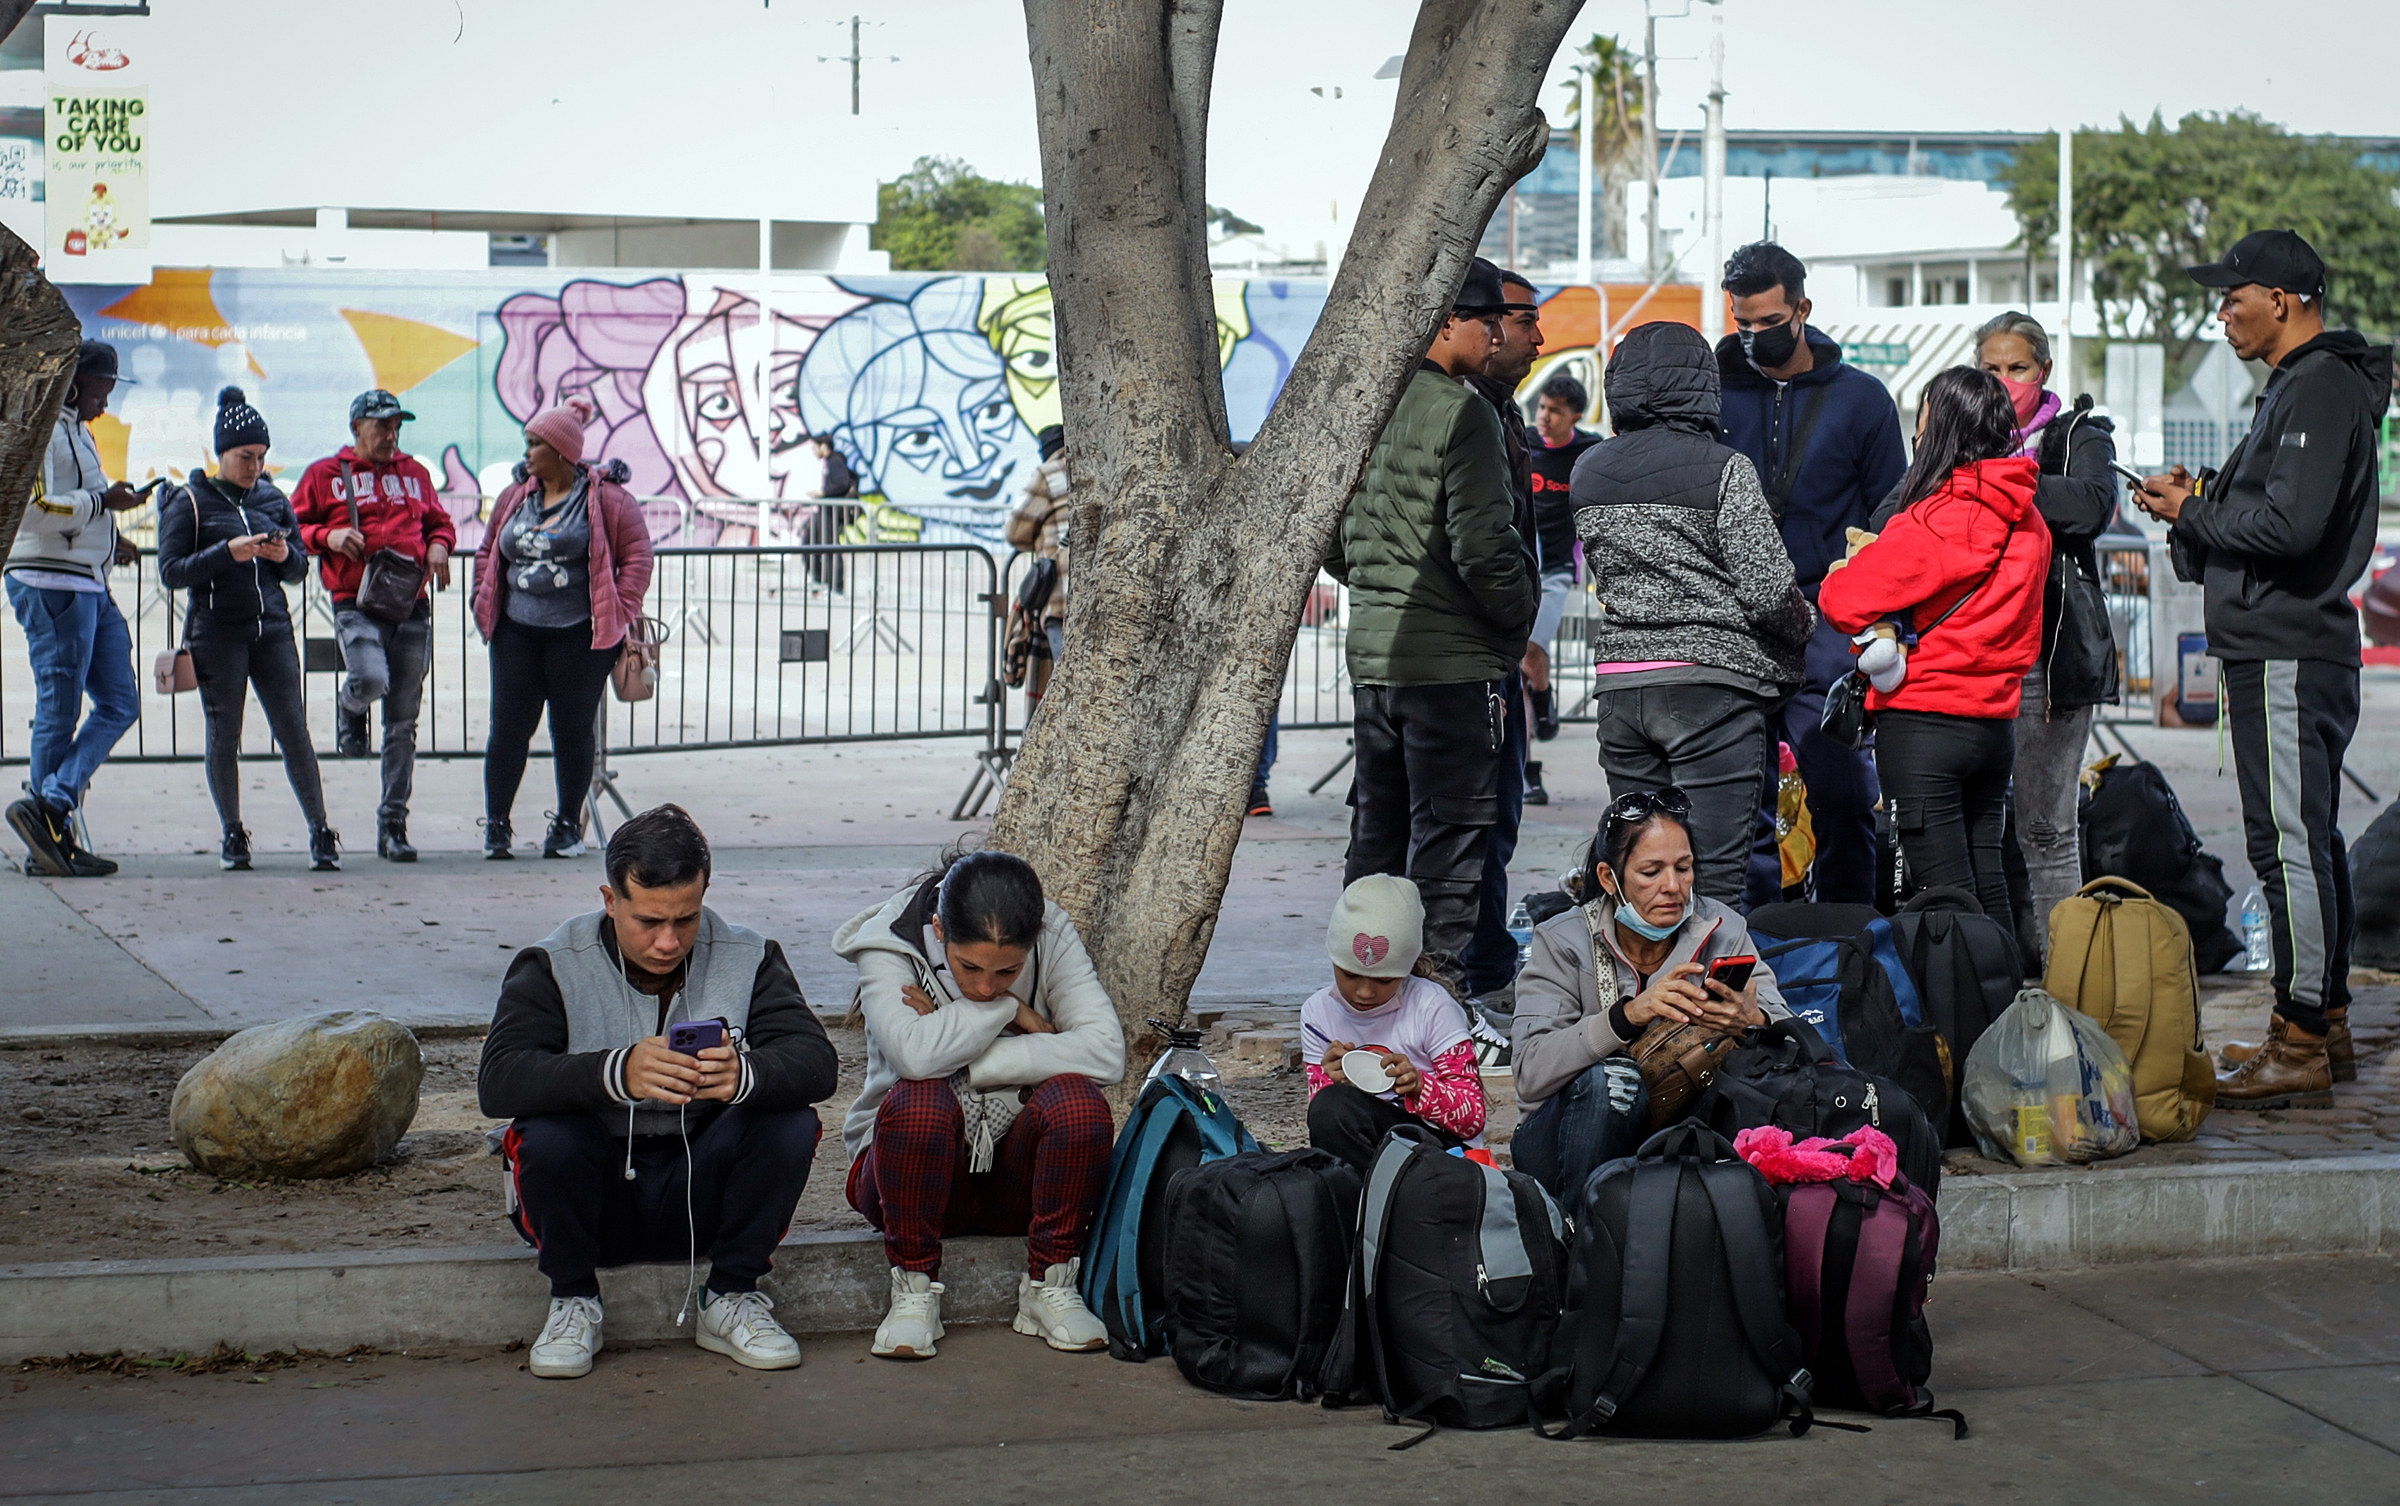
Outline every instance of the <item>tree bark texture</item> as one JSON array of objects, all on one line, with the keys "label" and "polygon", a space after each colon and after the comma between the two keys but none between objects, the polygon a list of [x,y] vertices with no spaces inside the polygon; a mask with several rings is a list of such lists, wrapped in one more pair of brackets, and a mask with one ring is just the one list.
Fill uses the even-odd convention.
[{"label": "tree bark texture", "polygon": [[14,540],[73,374],[81,329],[62,294],[40,273],[36,251],[7,229],[0,226],[0,556],[4,556]]},{"label": "tree bark texture", "polygon": [[[1039,120],[1063,413],[1076,480],[1068,649],[1029,728],[991,832],[992,844],[1025,855],[1079,926],[1139,1053],[1156,1045],[1140,1024],[1152,1015],[1179,1020],[1206,954],[1244,819],[1244,800],[1321,557],[1376,440],[1457,289],[1495,204],[1543,156],[1548,128],[1534,100],[1579,0],[1424,0],[1412,36],[1390,131],[1323,313],[1254,443],[1237,459],[1229,443],[1203,224],[1207,107],[1221,0],[1025,0]],[[1295,986],[1316,981],[1315,955],[1295,959]]]}]

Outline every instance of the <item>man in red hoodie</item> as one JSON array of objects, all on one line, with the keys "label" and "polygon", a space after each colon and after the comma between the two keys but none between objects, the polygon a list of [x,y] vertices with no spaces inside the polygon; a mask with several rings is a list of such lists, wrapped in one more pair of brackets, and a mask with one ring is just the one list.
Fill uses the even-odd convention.
[{"label": "man in red hoodie", "polygon": [[[338,635],[347,673],[337,710],[337,751],[352,758],[367,755],[370,704],[383,701],[382,801],[378,811],[377,855],[397,863],[416,860],[405,826],[412,787],[417,721],[431,654],[430,586],[448,587],[455,528],[427,470],[397,446],[401,424],[413,418],[390,391],[376,389],[360,394],[349,407],[354,443],[307,468],[292,499],[303,547],[320,561],[321,578],[334,603]],[[361,610],[357,599],[369,560],[387,549],[420,566],[424,577],[411,613],[395,621]]]}]

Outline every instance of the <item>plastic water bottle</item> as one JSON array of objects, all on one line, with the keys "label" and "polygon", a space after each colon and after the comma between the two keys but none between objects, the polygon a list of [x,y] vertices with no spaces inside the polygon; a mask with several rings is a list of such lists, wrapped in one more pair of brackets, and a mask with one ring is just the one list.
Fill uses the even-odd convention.
[{"label": "plastic water bottle", "polygon": [[1516,968],[1521,972],[1529,958],[1534,925],[1524,901],[1519,901],[1509,915],[1506,926],[1516,944],[1517,949]]},{"label": "plastic water bottle", "polygon": [[2245,967],[2252,972],[2271,972],[2274,966],[2266,907],[2261,889],[2253,885],[2244,896],[2241,908],[2242,933],[2246,949]]},{"label": "plastic water bottle", "polygon": [[1145,1086],[1163,1075],[1182,1078],[1207,1098],[1221,1097],[1221,1077],[1211,1058],[1201,1048],[1202,1032],[1197,1029],[1164,1026],[1163,1022],[1152,1020],[1150,1024],[1168,1036],[1169,1049],[1157,1059],[1145,1080]]}]

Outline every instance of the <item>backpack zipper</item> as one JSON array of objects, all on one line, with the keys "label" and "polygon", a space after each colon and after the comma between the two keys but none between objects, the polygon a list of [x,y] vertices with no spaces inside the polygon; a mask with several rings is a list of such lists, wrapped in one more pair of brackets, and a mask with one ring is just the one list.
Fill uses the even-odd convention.
[{"label": "backpack zipper", "polygon": [[1867,1085],[1862,1105],[1869,1117],[1871,1123],[1880,1130],[1879,1094],[1876,1086],[1871,1080]]}]

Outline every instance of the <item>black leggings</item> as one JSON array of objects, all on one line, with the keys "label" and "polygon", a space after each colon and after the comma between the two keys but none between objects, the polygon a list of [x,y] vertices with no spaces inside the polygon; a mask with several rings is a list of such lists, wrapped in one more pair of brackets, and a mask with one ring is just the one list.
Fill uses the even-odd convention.
[{"label": "black leggings", "polygon": [[1885,711],[1877,714],[1875,729],[1876,766],[1900,846],[1914,879],[1922,886],[1948,885],[1974,892],[1988,915],[2010,926],[2012,914],[2002,852],[2005,806],[2014,755],[2014,718],[1973,718],[1940,713]]},{"label": "black leggings", "polygon": [[262,640],[195,638],[189,643],[206,726],[205,765],[207,783],[222,826],[229,830],[241,824],[239,758],[248,693],[254,686],[270,728],[279,745],[288,778],[313,834],[327,825],[319,769],[307,722],[300,665],[292,635],[288,631]]},{"label": "black leggings", "polygon": [[485,768],[487,819],[508,822],[524,772],[531,738],[547,706],[557,782],[559,819],[580,823],[593,772],[597,712],[619,650],[590,648],[592,630],[589,621],[561,628],[531,627],[502,618],[489,646],[492,675],[490,722]]}]

